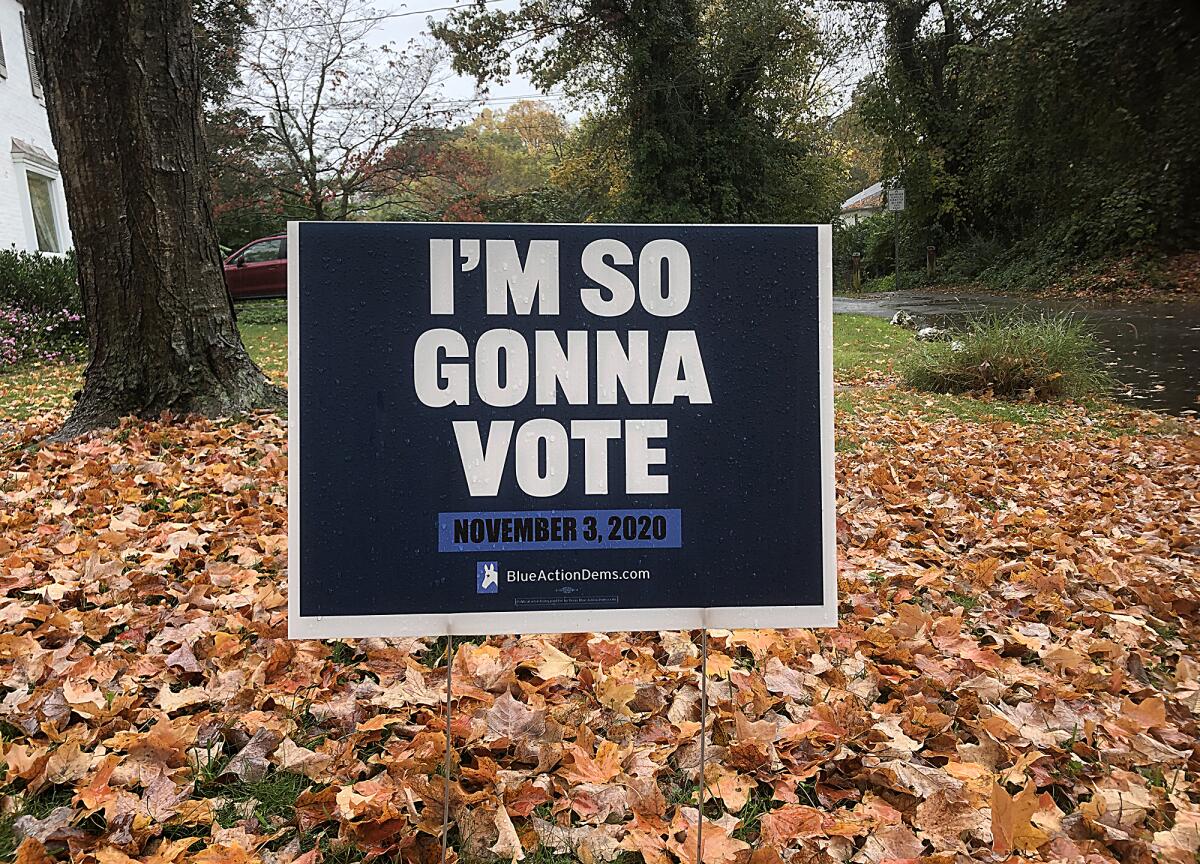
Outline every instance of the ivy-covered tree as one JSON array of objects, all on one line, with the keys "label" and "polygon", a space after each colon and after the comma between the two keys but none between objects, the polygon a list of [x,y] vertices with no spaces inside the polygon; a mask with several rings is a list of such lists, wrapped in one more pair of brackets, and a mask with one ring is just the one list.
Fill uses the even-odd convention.
[{"label": "ivy-covered tree", "polygon": [[1123,251],[1188,248],[1200,243],[1200,221],[1195,203],[1200,184],[1200,63],[1200,6],[1181,0],[1073,0],[861,0],[856,6],[881,24],[885,62],[859,89],[862,116],[885,143],[884,174],[902,176],[909,194],[906,221],[933,242],[985,238],[996,248],[1013,247],[1061,262],[1100,258]]},{"label": "ivy-covered tree", "polygon": [[749,0],[737,4],[704,0],[522,0],[514,11],[476,5],[454,12],[433,30],[451,49],[455,69],[484,81],[505,79],[513,62],[542,89],[560,88],[574,97],[603,100],[610,125],[618,125],[624,146],[619,208],[625,218],[643,221],[753,221],[815,219],[830,212],[836,179],[805,97],[814,91],[802,85],[817,67],[817,23],[809,4],[800,0]]}]

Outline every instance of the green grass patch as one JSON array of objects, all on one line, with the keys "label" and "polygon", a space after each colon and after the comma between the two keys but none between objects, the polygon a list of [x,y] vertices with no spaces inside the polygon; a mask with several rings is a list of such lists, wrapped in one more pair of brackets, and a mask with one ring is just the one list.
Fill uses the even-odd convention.
[{"label": "green grass patch", "polygon": [[980,601],[978,597],[974,595],[970,595],[957,592],[951,592],[947,595],[953,602],[961,607],[966,611],[971,611],[978,607]]},{"label": "green grass patch", "polygon": [[231,827],[247,812],[255,817],[263,827],[269,829],[293,822],[295,818],[295,803],[300,794],[313,785],[312,781],[301,775],[288,772],[271,772],[261,780],[250,782],[238,780],[226,783],[215,781],[204,782],[203,777],[198,777],[197,793],[209,798],[219,799],[223,802],[216,814],[217,821],[224,827]]},{"label": "green grass patch", "polygon": [[[38,414],[70,409],[73,394],[82,386],[84,364],[39,362],[21,366],[0,374],[0,421],[21,421]],[[239,328],[244,342],[252,358],[274,381],[281,383],[286,382],[287,364],[287,332],[286,319],[281,323],[265,323],[246,320],[239,307]],[[260,303],[268,303],[276,301],[254,301]]]},{"label": "green grass patch", "polygon": [[760,828],[759,824],[763,816],[771,812],[772,808],[773,792],[769,787],[765,788],[759,787],[753,791],[741,811],[737,813],[740,823],[731,836],[744,841],[754,847],[759,839]]},{"label": "green grass patch", "polygon": [[1110,388],[1112,382],[1100,365],[1100,346],[1085,323],[1069,315],[1044,315],[1025,317],[1016,314],[983,316],[969,323],[965,330],[947,342],[915,343],[901,358],[900,369],[904,382],[915,389],[939,393],[990,393],[1002,398],[1050,401],[1099,394]]},{"label": "green grass patch", "polygon": [[0,420],[23,420],[31,416],[49,411],[63,409],[70,405],[71,394],[82,385],[83,364],[75,364],[40,362],[33,364],[19,366],[11,371],[0,374]]},{"label": "green grass patch", "polygon": [[235,304],[235,309],[239,326],[250,324],[262,325],[271,324],[287,324],[287,309],[286,300],[279,298],[241,301]]},{"label": "green grass patch", "polygon": [[840,410],[852,415],[916,414],[927,420],[950,418],[982,423],[1008,422],[1020,425],[1034,425],[1067,419],[1069,411],[1062,404],[1032,403],[1013,403],[964,395],[937,393],[925,393],[895,388],[862,387],[843,391],[835,396],[835,406]]},{"label": "green grass patch", "polygon": [[907,330],[892,325],[886,320],[864,315],[835,315],[834,320],[833,345],[835,375],[844,376],[859,376],[872,372],[888,372],[892,365],[913,342],[913,337]]},{"label": "green grass patch", "polygon": [[287,371],[287,323],[255,323],[242,321],[239,315],[239,329],[244,343],[251,357],[274,381],[281,382],[285,380]]},{"label": "green grass patch", "polygon": [[[910,415],[926,423],[944,419],[983,424],[1003,423],[1044,428],[1051,437],[1076,437],[1087,433],[1100,434],[1110,438],[1126,436],[1169,436],[1189,434],[1188,427],[1172,418],[1164,418],[1151,412],[1138,412],[1105,399],[1087,398],[1072,402],[1017,402],[967,395],[920,392],[893,386],[863,385],[843,388],[834,396],[837,411],[858,421],[875,417]],[[837,439],[837,451],[851,455],[861,448],[862,442],[853,436],[843,435]]]}]

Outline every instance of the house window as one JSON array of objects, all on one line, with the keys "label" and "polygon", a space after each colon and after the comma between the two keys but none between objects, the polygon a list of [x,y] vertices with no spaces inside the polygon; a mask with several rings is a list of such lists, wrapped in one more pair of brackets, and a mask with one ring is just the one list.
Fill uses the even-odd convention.
[{"label": "house window", "polygon": [[61,251],[58,228],[56,223],[53,193],[53,180],[31,172],[26,173],[31,209],[39,251],[56,253]]},{"label": "house window", "polygon": [[0,36],[0,78],[7,78],[7,71],[4,53],[2,36]]},{"label": "house window", "polygon": [[21,23],[27,62],[33,95],[40,99],[43,95],[43,91],[34,44],[27,17],[21,12]]}]

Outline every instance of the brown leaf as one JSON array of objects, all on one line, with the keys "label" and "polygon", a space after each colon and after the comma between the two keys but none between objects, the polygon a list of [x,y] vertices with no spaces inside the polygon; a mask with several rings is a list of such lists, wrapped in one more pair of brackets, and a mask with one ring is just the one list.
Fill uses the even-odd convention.
[{"label": "brown leaf", "polygon": [[571,657],[558,649],[547,641],[542,641],[537,644],[541,652],[536,664],[535,669],[539,677],[548,681],[558,677],[573,678],[576,673],[576,664]]},{"label": "brown leaf", "polygon": [[17,848],[13,864],[53,864],[54,859],[47,851],[41,842],[31,837],[26,837]]},{"label": "brown leaf", "polygon": [[936,790],[917,806],[912,822],[918,833],[930,841],[935,849],[964,849],[963,841],[966,836],[990,842],[990,821],[986,812],[980,807],[974,806],[966,794],[957,790],[947,788]]},{"label": "brown leaf", "polygon": [[266,728],[259,728],[249,742],[229,761],[221,776],[234,776],[244,781],[255,782],[265,777],[270,767],[268,757],[281,743],[283,736],[277,731]]},{"label": "brown leaf", "polygon": [[618,837],[621,832],[620,826],[608,825],[594,827],[586,826],[564,828],[535,816],[532,821],[537,836],[541,845],[558,854],[573,854],[586,864],[594,862],[612,862],[620,855],[621,847]]},{"label": "brown leaf", "polygon": [[325,782],[329,776],[329,767],[333,759],[328,753],[319,753],[295,744],[291,738],[284,738],[274,752],[271,760],[281,770],[300,774],[317,782]]},{"label": "brown leaf", "polygon": [[596,697],[601,704],[613,711],[624,716],[631,717],[633,713],[628,704],[637,694],[637,686],[633,683],[621,682],[611,677],[606,677],[595,686]]},{"label": "brown leaf", "polygon": [[795,804],[785,804],[784,806],[763,815],[759,822],[762,841],[773,848],[782,848],[793,840],[805,840],[824,835],[821,811],[811,807]]},{"label": "brown leaf", "polygon": [[199,673],[204,670],[195,657],[190,645],[186,642],[181,644],[176,650],[168,655],[166,659],[167,665],[187,673]]},{"label": "brown leaf", "polygon": [[[734,864],[744,852],[750,849],[749,844],[732,837],[718,825],[706,820],[703,831],[698,834],[696,825],[690,822],[687,823],[682,842],[672,842],[667,844],[683,864]],[[703,845],[697,858],[698,847],[698,840]]]},{"label": "brown leaf", "polygon": [[561,769],[561,773],[572,782],[601,784],[609,782],[621,773],[621,754],[618,745],[609,741],[600,741],[594,757],[577,745],[571,744],[565,749],[573,758],[573,763]]},{"label": "brown leaf", "polygon": [[1016,797],[1011,796],[998,783],[993,785],[992,804],[992,818],[993,850],[999,854],[1009,854],[1015,851],[1031,851],[1046,841],[1046,835],[1032,824],[1032,816],[1038,808],[1038,796],[1031,781]]},{"label": "brown leaf", "polygon": [[498,832],[498,840],[490,847],[491,851],[501,858],[514,862],[523,860],[525,856],[523,847],[505,807],[502,805],[497,808],[495,816],[495,826]]},{"label": "brown leaf", "polygon": [[509,692],[505,692],[493,704],[487,713],[487,728],[492,737],[505,737],[511,739],[540,738],[546,731],[546,712],[532,709],[514,699]]},{"label": "brown leaf", "polygon": [[446,695],[427,686],[425,679],[415,668],[407,667],[403,680],[394,682],[370,700],[372,705],[395,709],[410,705],[440,705]]}]

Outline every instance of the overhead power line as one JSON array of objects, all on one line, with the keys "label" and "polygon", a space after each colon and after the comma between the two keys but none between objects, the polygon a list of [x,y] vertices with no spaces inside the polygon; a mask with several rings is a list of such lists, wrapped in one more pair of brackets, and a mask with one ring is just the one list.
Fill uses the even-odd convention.
[{"label": "overhead power line", "polygon": [[465,97],[458,99],[449,99],[435,100],[429,104],[436,107],[453,107],[457,106],[466,107],[477,105],[487,105],[525,101],[549,101],[567,99],[567,95],[560,93],[535,93],[509,96],[483,97]]},{"label": "overhead power line", "polygon": [[469,5],[490,4],[506,2],[510,0],[469,0],[463,3],[452,5],[400,12],[385,13],[378,15],[352,19],[342,19],[338,21],[316,22],[305,24],[276,27],[253,28],[246,31],[247,34],[259,34],[311,29],[326,25],[334,25],[375,22],[390,19],[409,17],[443,11],[452,11],[462,9]]}]

